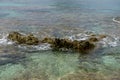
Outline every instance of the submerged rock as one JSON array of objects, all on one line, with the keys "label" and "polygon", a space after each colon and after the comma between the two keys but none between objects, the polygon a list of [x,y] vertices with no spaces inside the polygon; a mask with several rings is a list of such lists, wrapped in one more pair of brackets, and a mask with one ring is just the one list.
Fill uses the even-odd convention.
[{"label": "submerged rock", "polygon": [[38,45],[39,43],[39,39],[35,37],[34,36],[33,34],[25,35],[23,35],[17,32],[12,32],[8,35],[8,39],[13,41],[19,44],[23,44],[32,45]]}]

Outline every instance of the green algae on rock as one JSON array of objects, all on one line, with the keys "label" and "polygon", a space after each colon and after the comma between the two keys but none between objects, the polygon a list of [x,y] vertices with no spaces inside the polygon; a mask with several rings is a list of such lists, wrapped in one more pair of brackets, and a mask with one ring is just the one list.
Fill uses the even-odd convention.
[{"label": "green algae on rock", "polygon": [[8,35],[8,39],[13,41],[19,44],[23,44],[32,45],[38,45],[39,43],[39,39],[35,37],[34,36],[33,34],[25,35],[23,35],[17,32],[12,32]]},{"label": "green algae on rock", "polygon": [[68,39],[63,39],[55,38],[51,39],[53,38],[46,38],[42,40],[42,42],[51,44],[51,47],[55,50],[62,50],[60,49],[64,50],[62,49],[69,50],[70,49],[77,52],[84,53],[88,53],[93,50],[94,50],[95,46],[96,45],[91,42],[87,40],[78,41],[76,40],[72,41]]},{"label": "green algae on rock", "polygon": [[8,39],[13,41],[19,44],[34,45],[39,45],[41,43],[46,43],[50,44],[52,49],[55,50],[59,50],[64,51],[68,50],[66,51],[70,50],[81,53],[85,54],[88,53],[93,52],[91,51],[95,50],[96,46],[96,42],[98,42],[102,39],[106,37],[106,35],[101,35],[103,34],[99,35],[96,35],[88,37],[88,39],[84,40],[79,40],[81,41],[75,40],[73,40],[73,41],[69,39],[59,38],[53,38],[47,37],[42,40],[40,40],[32,34],[26,35],[21,34],[18,32],[12,32],[8,35]]}]

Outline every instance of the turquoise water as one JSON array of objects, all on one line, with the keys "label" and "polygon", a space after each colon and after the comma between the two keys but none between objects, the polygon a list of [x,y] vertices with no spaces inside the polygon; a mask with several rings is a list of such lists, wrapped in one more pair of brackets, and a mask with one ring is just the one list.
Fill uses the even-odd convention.
[{"label": "turquoise water", "polygon": [[[1,0],[0,5],[0,80],[120,80],[120,52],[120,24],[113,21],[112,19],[115,17],[120,16],[120,0],[98,0],[100,1],[94,0],[18,0],[20,1],[12,0]],[[86,32],[92,32],[96,34],[105,34],[110,35],[99,44],[103,46],[92,53],[85,55],[81,55],[77,53],[69,51],[67,52],[53,51],[46,44],[35,46],[28,46],[18,45],[7,41],[6,36],[10,31],[18,31],[25,34],[32,33],[40,39],[42,39],[47,36],[51,37],[68,38],[73,37],[75,40],[85,36]]]}]

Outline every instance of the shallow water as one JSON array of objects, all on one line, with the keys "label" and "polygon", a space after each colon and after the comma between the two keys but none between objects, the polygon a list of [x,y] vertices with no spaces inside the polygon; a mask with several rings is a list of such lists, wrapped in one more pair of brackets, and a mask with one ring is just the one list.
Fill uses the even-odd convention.
[{"label": "shallow water", "polygon": [[[20,1],[12,0],[1,0],[0,5],[0,80],[59,80],[81,80],[79,79],[86,80],[120,80],[120,52],[120,24],[112,20],[120,14],[120,0],[98,0],[100,1],[92,0],[37,0],[18,0]],[[74,40],[80,40],[86,38],[87,33],[105,34],[110,36],[100,42],[101,48],[87,55],[81,55],[77,53],[71,51],[65,52],[56,51],[52,51],[48,44],[43,44],[36,46],[30,46],[18,45],[10,41],[8,41],[6,37],[10,31],[18,31],[25,34],[32,33],[40,39],[42,39],[47,36],[50,37],[68,38]],[[95,78],[91,76],[96,76]]]}]

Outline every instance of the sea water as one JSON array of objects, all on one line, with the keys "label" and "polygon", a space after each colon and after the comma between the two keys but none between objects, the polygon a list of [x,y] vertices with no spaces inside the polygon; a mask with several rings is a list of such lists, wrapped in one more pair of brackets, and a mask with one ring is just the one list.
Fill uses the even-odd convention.
[{"label": "sea water", "polygon": [[[120,1],[118,0],[62,0],[18,0],[20,1],[12,0],[1,0],[0,3],[0,80],[120,80],[120,44],[120,23],[114,21],[113,19],[120,16]],[[68,51],[60,52],[62,51],[52,51],[49,44],[42,44],[35,46],[28,46],[15,44],[14,42],[8,40],[7,35],[12,31],[17,31],[21,33],[26,34],[32,33],[40,39],[42,39],[45,37],[49,37],[68,38],[72,40],[82,40],[87,39],[88,33],[101,34],[105,34],[109,36],[100,42],[101,48],[92,53],[86,55],[82,55],[76,52]]]}]

